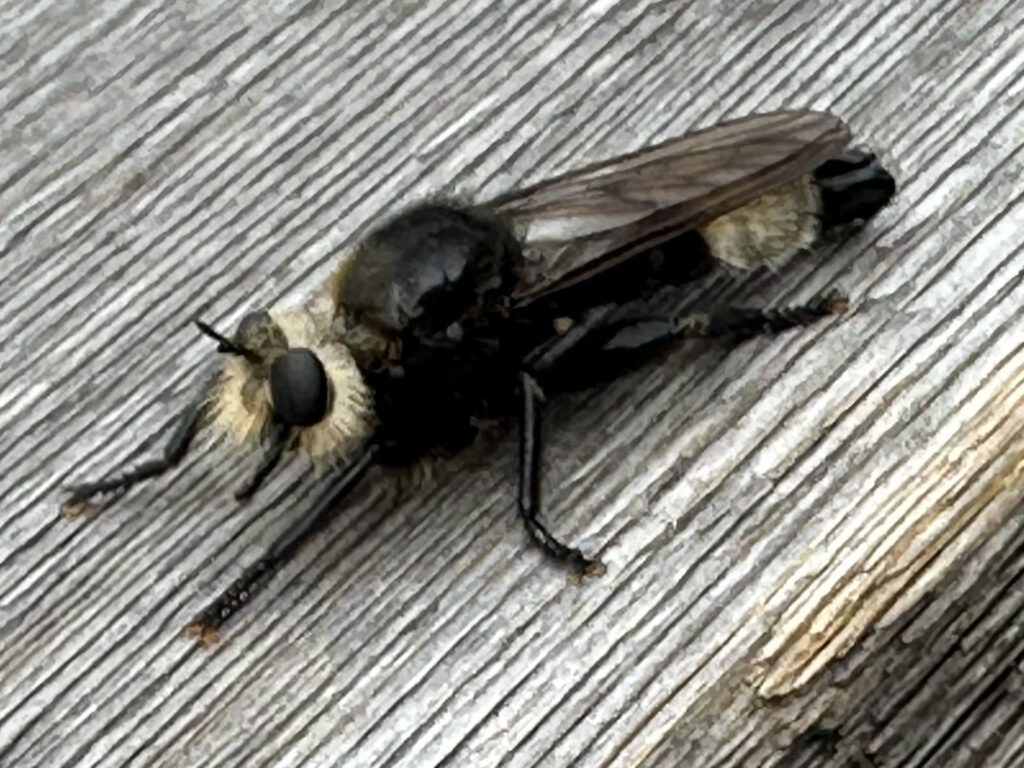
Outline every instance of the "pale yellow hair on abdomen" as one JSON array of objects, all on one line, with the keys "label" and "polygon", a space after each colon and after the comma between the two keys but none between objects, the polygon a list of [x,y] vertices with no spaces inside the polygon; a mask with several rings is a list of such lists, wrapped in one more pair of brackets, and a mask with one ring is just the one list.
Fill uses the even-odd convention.
[{"label": "pale yellow hair on abdomen", "polygon": [[820,236],[821,199],[817,185],[811,176],[806,176],[762,195],[746,205],[722,216],[698,229],[713,257],[731,266],[746,271],[765,266],[775,270],[798,253],[812,246]]}]

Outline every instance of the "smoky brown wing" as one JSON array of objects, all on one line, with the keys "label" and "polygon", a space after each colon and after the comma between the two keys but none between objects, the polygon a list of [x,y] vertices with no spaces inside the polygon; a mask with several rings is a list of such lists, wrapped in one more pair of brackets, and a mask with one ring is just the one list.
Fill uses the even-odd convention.
[{"label": "smoky brown wing", "polygon": [[527,248],[515,298],[526,301],[587,278],[749,202],[769,190],[799,178],[848,145],[850,132],[840,119],[825,112],[787,111],[755,115],[727,122],[574,171],[489,201],[488,207],[509,219]]}]

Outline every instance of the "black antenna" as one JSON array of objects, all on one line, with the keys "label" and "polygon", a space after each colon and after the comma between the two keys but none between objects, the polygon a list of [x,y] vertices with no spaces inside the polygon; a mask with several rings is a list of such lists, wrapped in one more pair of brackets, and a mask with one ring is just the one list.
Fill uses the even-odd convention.
[{"label": "black antenna", "polygon": [[258,363],[262,362],[262,357],[257,353],[232,341],[216,331],[208,324],[197,318],[194,322],[200,332],[218,342],[217,352],[222,353],[233,354],[241,356],[253,363]]}]

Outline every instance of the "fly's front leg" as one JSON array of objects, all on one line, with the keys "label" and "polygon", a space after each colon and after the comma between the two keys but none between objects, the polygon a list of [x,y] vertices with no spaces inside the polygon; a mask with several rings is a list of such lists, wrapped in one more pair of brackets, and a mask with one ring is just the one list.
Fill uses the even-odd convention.
[{"label": "fly's front leg", "polygon": [[143,462],[137,466],[119,474],[99,480],[80,483],[68,487],[69,496],[61,505],[61,514],[66,517],[75,517],[88,510],[94,497],[104,495],[125,492],[140,481],[162,474],[180,463],[197,433],[209,418],[207,398],[211,382],[185,408],[160,458]]},{"label": "fly's front leg", "polygon": [[529,373],[523,372],[521,376],[522,400],[520,444],[518,507],[521,517],[532,540],[548,555],[557,561],[568,565],[576,578],[588,575],[601,575],[605,568],[599,561],[586,558],[580,550],[566,545],[553,536],[541,522],[542,409],[543,396],[536,381]]},{"label": "fly's front leg", "polygon": [[197,615],[185,628],[186,636],[196,638],[202,645],[211,645],[219,641],[219,629],[226,620],[237,613],[271,578],[278,569],[291,559],[305,541],[313,534],[322,529],[336,511],[338,506],[365,474],[374,461],[378,451],[377,444],[371,444],[360,456],[347,467],[335,485],[330,496],[297,524],[284,532],[268,549],[264,556],[247,567],[239,577],[220,596]]},{"label": "fly's front leg", "polygon": [[235,498],[240,501],[250,498],[259,488],[279,462],[288,444],[291,434],[290,427],[274,420],[270,426],[263,456],[253,475],[246,483],[235,491]]}]

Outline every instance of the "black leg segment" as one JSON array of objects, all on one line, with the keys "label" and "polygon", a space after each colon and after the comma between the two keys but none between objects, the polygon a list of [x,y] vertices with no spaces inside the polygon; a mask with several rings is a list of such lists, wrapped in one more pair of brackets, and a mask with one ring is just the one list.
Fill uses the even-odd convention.
[{"label": "black leg segment", "polygon": [[334,487],[329,497],[296,525],[288,530],[272,544],[264,556],[246,568],[243,572],[221,596],[202,611],[186,627],[186,636],[197,638],[202,645],[211,645],[219,640],[219,629],[226,620],[235,614],[270,580],[274,573],[294,555],[309,536],[322,529],[336,511],[339,505],[365,474],[376,458],[378,450],[377,444],[370,444],[358,458],[346,468]]},{"label": "black leg segment", "polygon": [[671,317],[649,317],[620,320],[584,322],[528,359],[530,369],[543,389],[553,393],[584,388],[613,379],[657,356],[681,338],[724,338],[744,339],[766,333],[775,333],[814,322],[829,315],[841,313],[848,305],[847,299],[839,292],[831,292],[807,304],[777,309],[753,309],[729,307],[713,312]]},{"label": "black leg segment", "polygon": [[599,575],[604,572],[604,567],[599,561],[586,558],[578,549],[567,546],[554,537],[545,527],[539,518],[541,510],[541,464],[542,456],[541,427],[542,417],[541,408],[543,396],[537,383],[528,373],[522,373],[521,378],[523,404],[521,418],[518,507],[521,517],[532,540],[550,557],[569,566],[574,576]]},{"label": "black leg segment", "polygon": [[69,495],[61,507],[61,513],[68,517],[76,516],[89,508],[90,502],[95,496],[124,492],[141,481],[162,474],[177,465],[186,454],[189,446],[208,416],[206,403],[206,389],[203,394],[191,402],[182,413],[160,459],[146,461],[120,474],[96,481],[85,482],[73,485],[68,488]]},{"label": "black leg segment", "polygon": [[255,493],[279,462],[288,443],[291,431],[287,425],[274,421],[271,426],[263,456],[253,475],[247,483],[235,491],[235,497],[239,500],[244,500],[249,498]]}]

